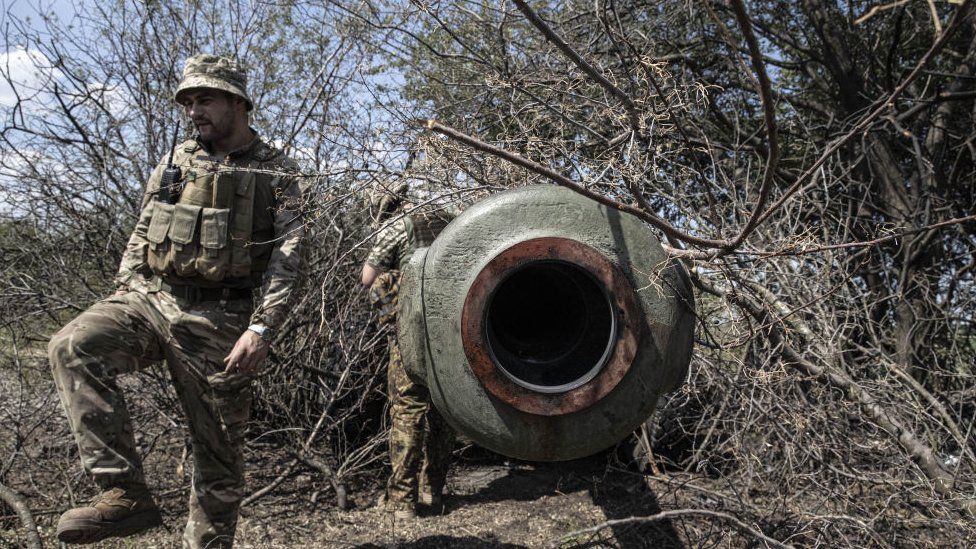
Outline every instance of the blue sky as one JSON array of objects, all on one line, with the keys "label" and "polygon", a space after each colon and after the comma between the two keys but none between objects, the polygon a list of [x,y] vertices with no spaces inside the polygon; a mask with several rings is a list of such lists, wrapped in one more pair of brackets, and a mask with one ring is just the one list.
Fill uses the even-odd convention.
[{"label": "blue sky", "polygon": [[42,30],[43,21],[36,15],[40,12],[53,12],[64,18],[75,13],[75,3],[65,0],[0,0],[0,21],[5,22],[10,17],[26,21],[30,19],[31,26],[36,30]]},{"label": "blue sky", "polygon": [[[42,34],[46,31],[44,20],[38,13],[55,13],[63,20],[71,19],[76,9],[74,3],[64,0],[0,0],[0,29],[3,33],[3,49],[0,53],[0,66],[5,73],[8,69],[11,77],[16,82],[31,84],[36,77],[32,72],[33,65],[30,61],[31,52],[24,45],[11,40],[12,35],[16,34],[13,29],[21,25]],[[0,78],[0,106],[13,104],[14,97],[7,83]]]}]

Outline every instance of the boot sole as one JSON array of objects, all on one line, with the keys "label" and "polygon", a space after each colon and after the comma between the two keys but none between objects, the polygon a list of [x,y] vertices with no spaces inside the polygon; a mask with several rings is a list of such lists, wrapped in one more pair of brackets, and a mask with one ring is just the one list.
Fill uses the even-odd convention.
[{"label": "boot sole", "polygon": [[107,521],[87,519],[77,519],[60,522],[57,527],[57,537],[61,542],[71,544],[88,544],[112,537],[121,537],[130,536],[163,524],[162,518],[158,509],[151,509],[139,512],[119,521]]}]

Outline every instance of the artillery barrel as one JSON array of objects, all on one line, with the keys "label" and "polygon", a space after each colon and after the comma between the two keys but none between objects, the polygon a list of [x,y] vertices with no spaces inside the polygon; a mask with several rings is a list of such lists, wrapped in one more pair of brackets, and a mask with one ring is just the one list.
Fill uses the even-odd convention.
[{"label": "artillery barrel", "polygon": [[399,338],[405,365],[430,388],[433,403],[453,427],[486,448],[512,457],[544,461],[568,460],[591,454],[619,441],[649,417],[661,395],[678,387],[687,373],[694,333],[693,297],[684,267],[667,256],[650,228],[634,217],[603,206],[566,189],[552,186],[529,186],[494,195],[470,207],[441,233],[432,246],[415,253],[405,270],[400,296]]}]

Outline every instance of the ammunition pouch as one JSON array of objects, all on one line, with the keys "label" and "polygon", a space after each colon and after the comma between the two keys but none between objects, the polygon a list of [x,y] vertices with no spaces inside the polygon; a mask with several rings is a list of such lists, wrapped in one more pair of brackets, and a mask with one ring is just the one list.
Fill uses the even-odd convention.
[{"label": "ammunition pouch", "polygon": [[177,205],[155,200],[149,205],[147,238],[148,244],[146,263],[152,271],[159,275],[175,275],[181,277],[199,277],[212,281],[250,276],[252,270],[251,247],[256,177],[253,172],[240,170],[211,172],[189,177],[184,191]]}]

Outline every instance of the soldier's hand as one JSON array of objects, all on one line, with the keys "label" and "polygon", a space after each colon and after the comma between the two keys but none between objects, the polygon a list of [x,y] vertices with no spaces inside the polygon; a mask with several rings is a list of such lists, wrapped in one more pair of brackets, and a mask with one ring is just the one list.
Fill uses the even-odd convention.
[{"label": "soldier's hand", "polygon": [[269,344],[256,333],[250,330],[245,330],[234,346],[230,353],[224,360],[226,373],[240,373],[252,375],[259,372],[269,352]]}]

